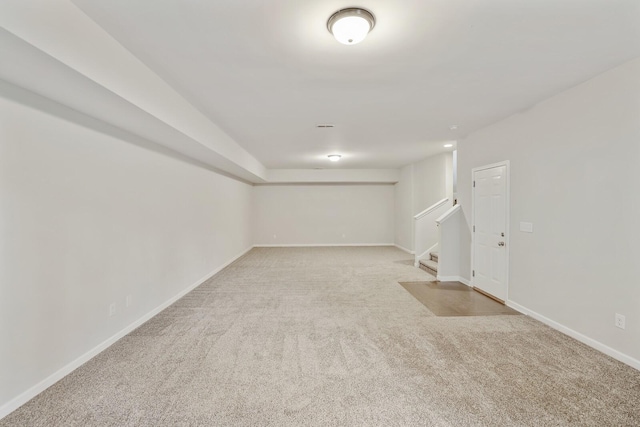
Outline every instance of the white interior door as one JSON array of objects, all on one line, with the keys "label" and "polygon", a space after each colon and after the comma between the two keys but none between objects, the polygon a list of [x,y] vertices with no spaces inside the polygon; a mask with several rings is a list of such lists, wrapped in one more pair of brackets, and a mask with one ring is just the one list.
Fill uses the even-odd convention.
[{"label": "white interior door", "polygon": [[508,162],[481,168],[473,169],[473,261],[472,284],[481,291],[503,301],[507,301],[508,287],[508,241],[507,237],[508,227]]}]

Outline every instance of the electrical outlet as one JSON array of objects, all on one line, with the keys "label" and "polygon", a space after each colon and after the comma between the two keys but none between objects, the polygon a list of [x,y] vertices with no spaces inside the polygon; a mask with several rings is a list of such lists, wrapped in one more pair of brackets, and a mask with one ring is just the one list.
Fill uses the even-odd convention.
[{"label": "electrical outlet", "polygon": [[344,232],[342,235],[342,238],[346,238],[346,234]]},{"label": "electrical outlet", "polygon": [[273,234],[273,239],[277,239],[277,235],[275,234]]},{"label": "electrical outlet", "polygon": [[125,303],[126,307],[130,307],[132,304],[132,295],[127,295],[125,299]]},{"label": "electrical outlet", "polygon": [[624,315],[616,313],[615,316],[615,326],[619,328],[624,330],[625,329],[626,319]]},{"label": "electrical outlet", "polygon": [[109,306],[109,316],[113,316],[115,314],[116,310],[116,305],[115,303],[111,303]]}]

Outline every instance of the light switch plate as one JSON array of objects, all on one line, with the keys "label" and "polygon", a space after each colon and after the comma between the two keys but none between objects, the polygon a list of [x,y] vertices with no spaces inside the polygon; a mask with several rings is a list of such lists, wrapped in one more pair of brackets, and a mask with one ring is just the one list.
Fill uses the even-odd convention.
[{"label": "light switch plate", "polygon": [[520,231],[524,232],[533,233],[533,224],[529,222],[520,222]]}]

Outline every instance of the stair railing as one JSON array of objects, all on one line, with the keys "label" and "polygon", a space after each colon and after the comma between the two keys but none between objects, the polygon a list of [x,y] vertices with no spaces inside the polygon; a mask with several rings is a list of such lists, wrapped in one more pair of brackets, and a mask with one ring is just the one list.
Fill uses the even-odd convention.
[{"label": "stair railing", "polygon": [[431,206],[414,216],[414,246],[415,258],[414,263],[417,268],[419,264],[419,260],[425,256],[430,252],[438,250],[438,228],[435,220],[450,208],[450,203],[449,198],[445,198]]}]

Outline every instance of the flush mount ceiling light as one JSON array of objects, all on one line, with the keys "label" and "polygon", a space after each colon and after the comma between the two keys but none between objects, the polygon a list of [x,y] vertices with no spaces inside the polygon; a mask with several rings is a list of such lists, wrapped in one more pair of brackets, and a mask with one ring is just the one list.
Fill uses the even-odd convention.
[{"label": "flush mount ceiling light", "polygon": [[446,148],[450,148],[453,147],[453,144],[449,143],[448,144],[444,144],[445,149]]},{"label": "flush mount ceiling light", "polygon": [[373,14],[365,9],[355,8],[347,8],[335,12],[329,19],[327,23],[327,27],[330,33],[335,37],[337,41],[343,44],[350,45],[356,44],[362,41],[375,26],[375,18]]},{"label": "flush mount ceiling light", "polygon": [[330,154],[332,155],[328,155],[329,160],[333,162],[336,162],[340,160],[341,159],[341,155],[335,154]]}]

